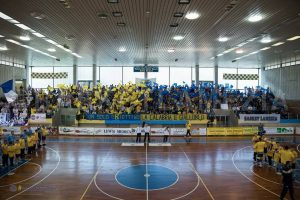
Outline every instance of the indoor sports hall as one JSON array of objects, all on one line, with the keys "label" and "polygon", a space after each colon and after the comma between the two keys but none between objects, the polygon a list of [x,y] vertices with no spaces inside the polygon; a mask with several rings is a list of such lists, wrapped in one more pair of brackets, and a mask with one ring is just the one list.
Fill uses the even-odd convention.
[{"label": "indoor sports hall", "polygon": [[28,0],[24,1],[10,0],[0,0],[0,200],[21,199],[80,200],[249,200],[300,199],[300,3],[295,0],[214,0]]}]

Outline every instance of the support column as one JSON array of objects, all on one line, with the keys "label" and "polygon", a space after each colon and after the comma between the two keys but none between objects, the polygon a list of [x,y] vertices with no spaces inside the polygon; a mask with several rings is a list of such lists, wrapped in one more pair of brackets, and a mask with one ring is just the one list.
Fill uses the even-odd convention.
[{"label": "support column", "polygon": [[25,69],[26,71],[26,77],[25,88],[29,88],[27,87],[32,83],[29,83],[29,81],[31,74],[29,72],[30,66],[26,63]]},{"label": "support column", "polygon": [[97,85],[97,69],[96,64],[93,64],[93,87]]},{"label": "support column", "polygon": [[78,68],[76,64],[74,64],[73,67],[73,85],[77,85],[78,79]]},{"label": "support column", "polygon": [[199,86],[199,64],[195,65],[195,80],[196,86]]},{"label": "support column", "polygon": [[218,57],[215,57],[214,62],[214,82],[217,86],[218,84]]}]

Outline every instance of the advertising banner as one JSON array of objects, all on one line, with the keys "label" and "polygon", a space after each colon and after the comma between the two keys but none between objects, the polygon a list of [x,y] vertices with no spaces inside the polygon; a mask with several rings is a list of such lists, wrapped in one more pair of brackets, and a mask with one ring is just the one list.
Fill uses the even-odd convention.
[{"label": "advertising banner", "polygon": [[216,136],[222,136],[233,135],[231,136],[238,135],[254,135],[252,134],[257,133],[257,127],[225,127],[213,127],[211,128],[207,128],[207,135]]},{"label": "advertising banner", "polygon": [[241,124],[252,124],[269,123],[280,123],[280,115],[278,114],[240,114],[239,117],[240,117],[239,122]]},{"label": "advertising banner", "polygon": [[[112,136],[113,135],[120,136],[124,135],[125,136],[136,135],[136,129],[132,128],[96,128],[76,127],[59,127],[59,134],[68,135],[93,135],[97,136],[104,135],[108,135]],[[179,136],[184,136],[186,133],[186,128],[170,128],[170,135]],[[156,136],[160,136],[164,135],[164,128],[152,128],[151,131],[151,135]],[[202,128],[198,129],[193,129],[191,132],[192,135],[206,135],[206,128]]]},{"label": "advertising banner", "polygon": [[40,123],[47,122],[46,118],[46,114],[44,113],[39,113],[35,114],[31,114],[30,119],[32,122],[39,122]]},{"label": "advertising banner", "polygon": [[141,120],[145,121],[158,120],[207,120],[207,115],[205,114],[142,114],[141,116]]},{"label": "advertising banner", "polygon": [[140,118],[141,118],[139,114],[123,114],[119,115],[113,114],[86,114],[85,117],[86,120],[140,120]]},{"label": "advertising banner", "polygon": [[293,128],[295,127],[264,127],[264,129],[266,132],[266,134],[294,134],[295,129]]}]

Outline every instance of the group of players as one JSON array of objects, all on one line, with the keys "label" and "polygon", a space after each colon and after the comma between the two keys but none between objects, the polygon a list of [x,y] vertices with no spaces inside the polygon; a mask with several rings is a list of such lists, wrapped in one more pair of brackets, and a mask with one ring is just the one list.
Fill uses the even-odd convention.
[{"label": "group of players", "polygon": [[294,189],[293,184],[294,180],[294,176],[293,172],[296,167],[298,154],[295,148],[289,148],[289,145],[282,146],[277,142],[273,141],[266,137],[261,134],[257,134],[252,138],[253,146],[253,152],[254,150],[253,158],[254,162],[258,164],[259,167],[262,167],[264,162],[270,167],[275,167],[277,175],[282,175],[283,179],[283,188],[281,194],[280,199],[284,199],[285,195],[289,191],[292,200],[295,200],[294,193]]},{"label": "group of players", "polygon": [[12,130],[10,134],[8,134],[3,136],[1,140],[2,144],[1,143],[2,161],[2,166],[3,168],[10,167],[14,167],[12,166],[17,165],[21,162],[26,158],[29,158],[37,152],[39,148],[47,144],[45,143],[46,139],[46,135],[48,134],[46,127],[40,127],[33,131],[32,132],[31,128],[25,129],[24,130],[19,136],[16,136]]},{"label": "group of players", "polygon": [[[149,144],[150,142],[150,133],[152,133],[155,131],[152,131],[150,125],[144,122],[143,121],[142,126],[137,127],[135,131],[136,131],[136,143],[140,143],[141,141],[141,137],[143,133],[144,136],[144,143],[146,143],[146,140]],[[167,143],[169,141],[169,137],[171,132],[169,127],[167,125],[163,130],[163,143]],[[187,131],[185,136],[187,137],[191,137],[191,123],[187,121],[186,126]]]}]

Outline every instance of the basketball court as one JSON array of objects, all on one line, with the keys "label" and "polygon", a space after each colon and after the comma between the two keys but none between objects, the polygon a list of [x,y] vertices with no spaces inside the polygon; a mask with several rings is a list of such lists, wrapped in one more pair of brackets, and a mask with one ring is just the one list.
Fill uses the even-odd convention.
[{"label": "basketball court", "polygon": [[[170,144],[159,143],[161,138],[153,138],[151,146],[140,144],[136,147],[133,143],[134,138],[82,137],[51,137],[48,142],[47,146],[42,149],[37,156],[25,162],[12,173],[2,175],[0,181],[1,199],[98,199],[105,200],[115,199],[119,200],[162,199],[166,200],[191,199],[278,199],[282,188],[280,182],[282,177],[275,174],[275,169],[265,166],[259,169],[252,161],[251,137],[211,137],[185,138],[177,137],[171,138]],[[277,136],[276,140],[299,148],[300,138],[291,136],[281,137]],[[298,170],[295,184],[296,198],[300,195],[300,187]],[[127,143],[132,145],[123,146]]]}]

